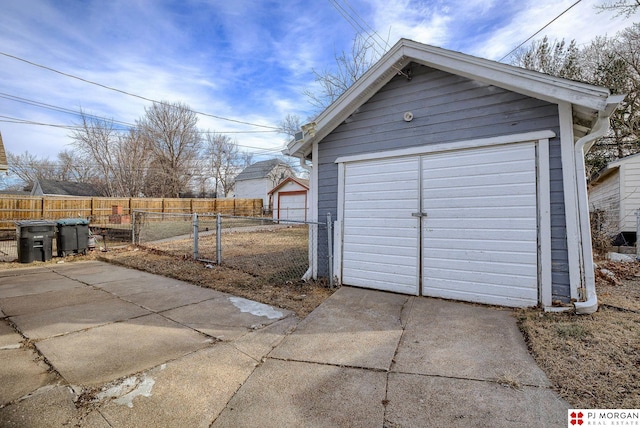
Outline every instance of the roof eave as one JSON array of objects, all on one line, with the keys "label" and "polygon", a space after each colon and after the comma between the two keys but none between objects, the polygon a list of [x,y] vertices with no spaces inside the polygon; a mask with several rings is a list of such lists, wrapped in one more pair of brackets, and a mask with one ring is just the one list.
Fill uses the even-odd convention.
[{"label": "roof eave", "polygon": [[289,144],[283,153],[291,156],[308,157],[314,142],[322,140],[359,107],[364,103],[410,62],[414,62],[454,74],[553,103],[565,102],[593,110],[595,114],[604,111],[610,103],[610,93],[607,89],[584,83],[568,80],[521,68],[440,48],[426,45],[407,39],[401,39],[375,64],[316,119],[317,126],[315,136],[306,138],[302,141],[295,141]]}]

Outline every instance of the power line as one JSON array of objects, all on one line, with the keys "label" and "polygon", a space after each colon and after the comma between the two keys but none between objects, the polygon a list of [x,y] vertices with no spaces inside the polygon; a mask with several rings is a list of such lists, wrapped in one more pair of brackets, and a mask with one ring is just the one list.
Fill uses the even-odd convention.
[{"label": "power line", "polygon": [[[69,73],[63,72],[53,68],[13,55],[4,52],[0,52],[1,55],[26,63],[35,67],[41,68],[61,75],[70,78],[74,79],[126,95],[158,104],[171,106],[171,104],[161,101],[159,101],[106,85],[80,77]],[[193,110],[189,110],[196,114],[226,121],[262,128],[278,130],[277,127],[252,123],[223,117]]]},{"label": "power line", "polygon": [[583,0],[578,0],[570,6],[557,16],[528,38],[507,54],[498,60],[500,62],[511,55],[526,43],[558,19],[575,6]]}]

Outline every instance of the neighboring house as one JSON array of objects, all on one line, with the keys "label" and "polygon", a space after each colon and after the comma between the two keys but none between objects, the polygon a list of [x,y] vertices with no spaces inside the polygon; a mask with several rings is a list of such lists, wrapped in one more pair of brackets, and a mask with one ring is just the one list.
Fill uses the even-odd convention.
[{"label": "neighboring house", "polygon": [[251,199],[263,198],[263,206],[268,209],[271,207],[269,191],[281,182],[287,178],[295,176],[295,173],[289,165],[277,159],[271,159],[269,160],[257,162],[249,166],[236,176],[235,181],[234,192],[236,198]]},{"label": "neighboring house", "polygon": [[98,188],[90,184],[65,181],[50,180],[46,180],[36,180],[32,183],[31,196],[83,196],[87,197],[96,196],[102,196],[102,195]]},{"label": "neighboring house", "polygon": [[273,219],[286,220],[307,221],[308,201],[309,181],[302,179],[292,177],[288,177],[269,192],[270,197],[273,205]]},{"label": "neighboring house", "polygon": [[[609,90],[402,39],[314,121],[303,127],[303,135],[290,143],[284,153],[312,163],[309,220],[318,220],[329,213],[335,221],[332,273],[341,284],[403,293],[518,307],[541,305],[548,309],[561,304],[582,314],[597,310],[583,155],[583,148],[608,129],[608,118],[624,96],[611,96]],[[328,274],[329,264],[315,255],[327,246],[328,234],[315,232],[318,251],[312,251],[311,277]]]},{"label": "neighboring house", "polygon": [[637,218],[636,213],[640,206],[640,153],[610,162],[590,183],[589,190],[589,206],[591,212],[599,212],[598,219],[598,228],[616,237],[616,244],[623,245],[633,245],[636,241]]}]

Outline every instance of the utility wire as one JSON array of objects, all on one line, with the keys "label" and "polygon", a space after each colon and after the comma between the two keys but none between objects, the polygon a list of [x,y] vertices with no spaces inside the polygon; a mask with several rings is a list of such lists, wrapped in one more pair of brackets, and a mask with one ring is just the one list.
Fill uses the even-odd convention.
[{"label": "utility wire", "polygon": [[[93,81],[71,74],[40,64],[4,52],[0,52],[1,55],[26,63],[30,65],[50,71],[61,75],[70,78],[94,85],[126,95],[147,101],[164,105],[171,105],[168,103],[159,101],[109,86]],[[278,130],[278,128],[272,126],[256,124],[244,121],[237,120],[197,111],[191,110],[193,113],[217,119],[241,124],[269,129]]]},{"label": "utility wire", "polygon": [[526,43],[558,19],[575,6],[583,0],[578,0],[570,6],[544,26],[524,41],[514,48],[514,49],[498,60],[499,63],[511,55]]}]

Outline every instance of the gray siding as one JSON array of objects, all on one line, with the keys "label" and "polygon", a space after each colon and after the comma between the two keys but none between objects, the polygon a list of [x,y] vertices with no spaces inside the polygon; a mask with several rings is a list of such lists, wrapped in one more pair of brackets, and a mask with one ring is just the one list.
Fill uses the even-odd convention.
[{"label": "gray siding", "polygon": [[[318,171],[318,214],[322,217],[329,213],[337,219],[337,166],[334,162],[338,157],[380,151],[543,130],[552,130],[559,136],[558,109],[556,105],[423,66],[413,64],[413,78],[409,82],[405,77],[396,76],[347,120],[319,143],[318,159],[312,160]],[[562,180],[560,141],[557,137],[550,143],[552,231],[552,258],[553,298],[567,300],[570,294]],[[414,115],[413,121],[408,123],[403,120],[403,112],[411,111]]]}]

